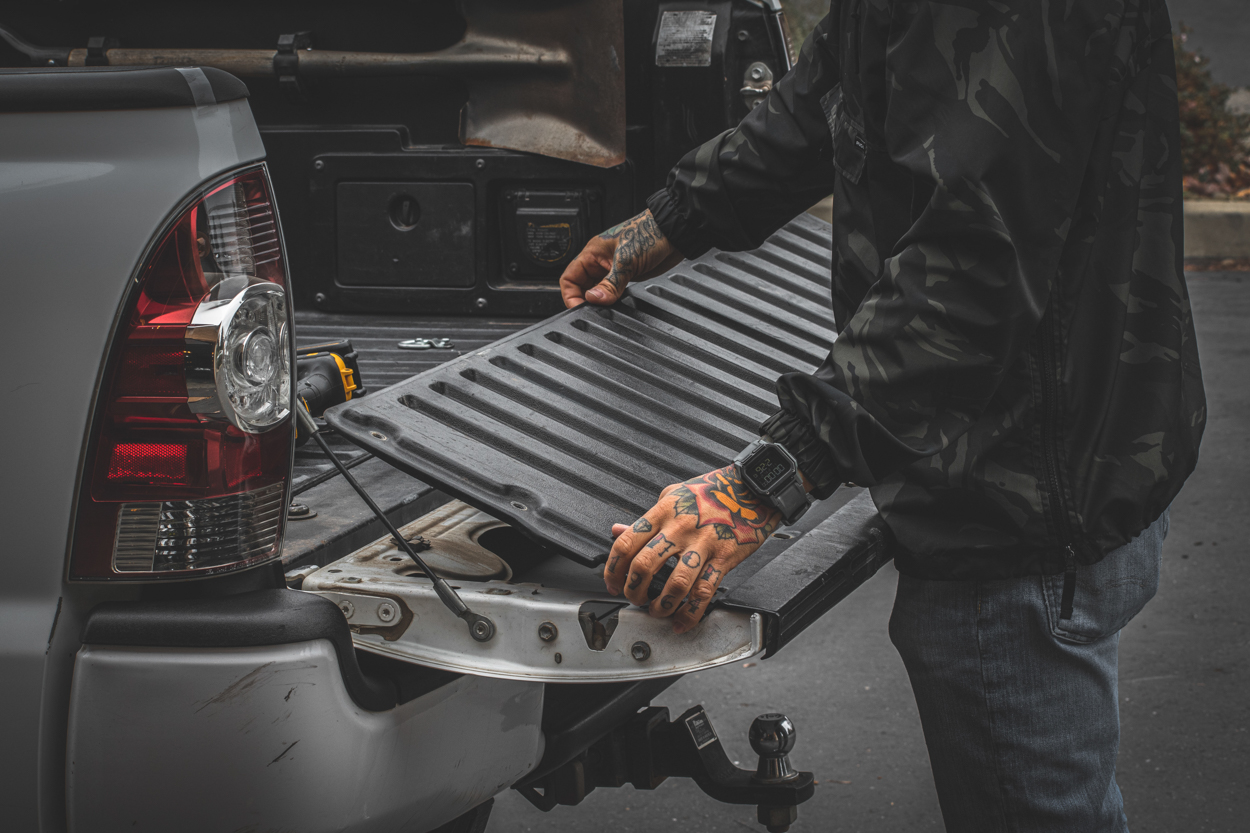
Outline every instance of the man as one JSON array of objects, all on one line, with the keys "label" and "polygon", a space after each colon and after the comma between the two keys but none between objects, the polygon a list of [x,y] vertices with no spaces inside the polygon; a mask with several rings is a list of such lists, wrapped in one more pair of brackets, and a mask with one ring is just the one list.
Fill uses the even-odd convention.
[{"label": "man", "polygon": [[748,485],[754,460],[798,462],[794,480],[819,500],[847,481],[866,486],[897,541],[900,578],[890,630],[914,686],[947,830],[1126,830],[1114,770],[1119,734],[1116,683],[1118,631],[1154,593],[1169,504],[1195,464],[1205,417],[1204,397],[1182,266],[1181,163],[1170,21],[1163,0],[835,0],[792,71],[742,124],[687,154],[643,213],[592,241],[561,278],[566,304],[611,304],[626,286],[710,249],[751,249],[817,199],[834,192],[833,310],[839,335],[826,361],[813,374],[787,373],[777,382],[781,409],[760,427],[766,445],[723,469],[665,489],[654,508],[618,534],[603,574],[609,590],[642,605],[652,576],[672,553],[683,557],[650,609],[680,632],[696,626],[721,580],[800,507]]}]

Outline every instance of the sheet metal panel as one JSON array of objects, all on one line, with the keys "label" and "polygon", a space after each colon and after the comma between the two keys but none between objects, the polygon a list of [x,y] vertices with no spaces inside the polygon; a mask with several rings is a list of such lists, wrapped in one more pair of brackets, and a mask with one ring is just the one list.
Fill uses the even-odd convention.
[{"label": "sheet metal panel", "polygon": [[803,214],[751,253],[711,252],[656,279],[629,287],[625,299],[610,309],[581,306],[395,384],[384,392],[330,409],[326,421],[345,436],[393,465],[513,525],[554,550],[584,564],[602,563],[611,545],[610,524],[631,521],[651,506],[662,487],[723,465],[757,435],[758,424],[776,409],[775,379],[785,371],[812,371],[827,353],[834,336],[829,298],[830,226]]}]

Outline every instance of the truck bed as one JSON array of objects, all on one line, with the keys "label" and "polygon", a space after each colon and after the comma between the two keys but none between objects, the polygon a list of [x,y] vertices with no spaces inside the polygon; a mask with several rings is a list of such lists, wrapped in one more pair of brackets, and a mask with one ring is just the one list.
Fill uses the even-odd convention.
[{"label": "truck bed", "polygon": [[[387,387],[458,356],[477,349],[532,324],[534,320],[448,317],[419,317],[296,310],[296,343],[301,347],[327,341],[350,339],[358,352],[361,375],[371,397]],[[308,443],[296,450],[292,501],[308,506],[317,516],[289,522],[283,549],[283,562],[288,566],[309,563],[325,564],[382,535],[382,527],[337,473],[315,444]],[[448,498],[421,481],[391,467],[329,430],[325,436],[330,445],[397,524],[407,523]],[[416,338],[449,338],[454,346],[447,349],[410,350],[398,348],[399,342]]]}]

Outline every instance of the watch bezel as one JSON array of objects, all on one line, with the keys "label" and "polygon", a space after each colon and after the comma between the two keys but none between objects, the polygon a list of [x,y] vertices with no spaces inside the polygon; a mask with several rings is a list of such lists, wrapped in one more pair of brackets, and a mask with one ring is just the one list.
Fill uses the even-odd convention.
[{"label": "watch bezel", "polygon": [[[784,446],[774,442],[770,442],[761,440],[756,443],[758,447],[743,457],[737,466],[740,477],[752,492],[762,497],[771,496],[787,486],[793,479],[797,478],[799,471],[797,461]],[[753,459],[770,450],[770,447],[781,452],[782,456],[788,461],[791,467],[790,471],[778,477],[772,488],[766,489],[760,487],[749,474],[749,467]]]}]

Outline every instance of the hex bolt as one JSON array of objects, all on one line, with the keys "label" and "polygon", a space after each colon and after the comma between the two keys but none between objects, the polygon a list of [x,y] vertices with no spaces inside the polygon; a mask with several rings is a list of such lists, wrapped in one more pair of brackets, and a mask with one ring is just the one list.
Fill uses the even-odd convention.
[{"label": "hex bolt", "polygon": [[545,642],[553,642],[558,636],[558,629],[552,622],[542,622],[538,629],[538,635],[541,640]]},{"label": "hex bolt", "polygon": [[397,612],[393,604],[389,602],[382,602],[377,609],[377,615],[378,619],[385,623],[389,623],[396,618]]},{"label": "hex bolt", "polygon": [[347,600],[341,600],[338,605],[344,616],[348,619],[352,618],[354,614],[354,606],[352,602]]},{"label": "hex bolt", "polygon": [[641,662],[650,658],[651,653],[651,649],[648,643],[644,641],[637,641],[631,647],[631,656],[637,661]]},{"label": "hex bolt", "polygon": [[324,169],[325,165],[324,160],[318,159],[313,164],[314,169],[319,171]]},{"label": "hex bolt", "polygon": [[757,65],[751,68],[750,74],[752,79],[757,81],[761,80],[764,76],[763,68]]}]

